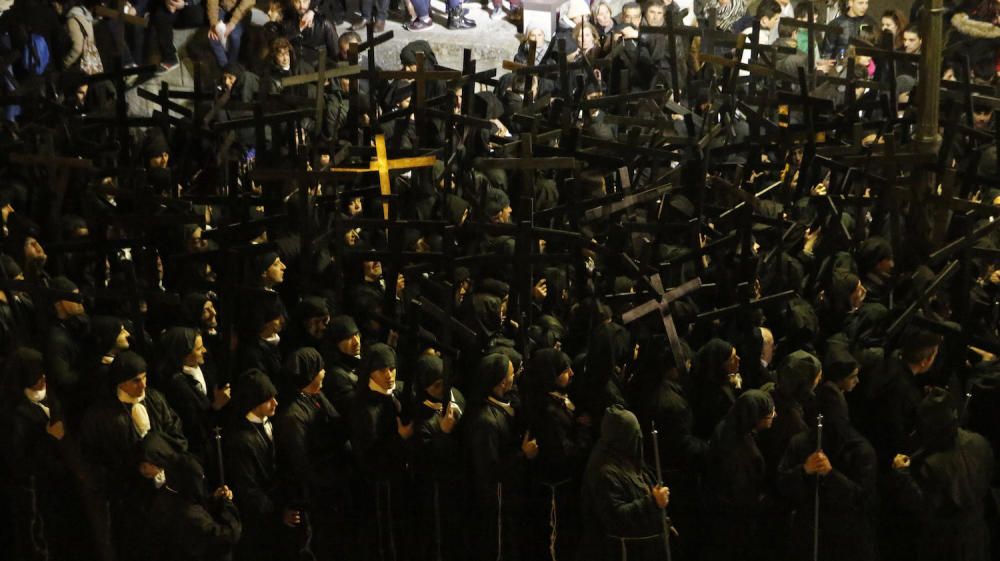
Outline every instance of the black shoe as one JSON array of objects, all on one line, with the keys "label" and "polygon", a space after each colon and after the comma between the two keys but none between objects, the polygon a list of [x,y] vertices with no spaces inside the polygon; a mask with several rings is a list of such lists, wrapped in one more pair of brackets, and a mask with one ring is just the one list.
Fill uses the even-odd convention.
[{"label": "black shoe", "polygon": [[463,16],[461,8],[449,10],[448,28],[453,30],[470,29],[476,27],[476,23],[470,19]]},{"label": "black shoe", "polygon": [[406,25],[405,28],[410,31],[422,31],[430,28],[434,25],[431,20],[425,20],[418,18],[411,22]]},{"label": "black shoe", "polygon": [[361,20],[352,24],[349,29],[350,31],[361,32],[365,31],[370,20],[362,18]]}]

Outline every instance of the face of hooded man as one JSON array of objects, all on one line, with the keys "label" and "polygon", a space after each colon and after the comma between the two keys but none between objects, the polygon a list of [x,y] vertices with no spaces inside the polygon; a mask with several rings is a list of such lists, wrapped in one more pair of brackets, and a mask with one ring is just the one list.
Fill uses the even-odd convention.
[{"label": "face of hooded man", "polygon": [[141,372],[133,378],[119,384],[119,388],[126,394],[135,399],[138,399],[144,397],[147,385],[147,372]]}]

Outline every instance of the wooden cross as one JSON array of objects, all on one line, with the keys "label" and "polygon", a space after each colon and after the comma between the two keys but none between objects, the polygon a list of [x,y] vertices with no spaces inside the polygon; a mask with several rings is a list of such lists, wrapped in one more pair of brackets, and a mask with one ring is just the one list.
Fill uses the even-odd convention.
[{"label": "wooden cross", "polygon": [[354,64],[350,66],[330,69],[327,68],[327,54],[325,49],[319,49],[318,68],[316,72],[295,75],[284,77],[280,81],[282,88],[286,88],[315,82],[316,104],[315,122],[320,125],[324,118],[323,113],[325,105],[325,81],[341,77],[357,75],[361,72],[360,66]]},{"label": "wooden cross", "polygon": [[375,135],[375,157],[371,159],[368,167],[333,167],[325,171],[309,172],[283,169],[277,170],[255,170],[254,177],[261,181],[297,179],[304,181],[315,181],[327,178],[334,174],[378,173],[379,178],[380,191],[383,198],[383,216],[384,220],[389,220],[389,199],[392,195],[390,171],[399,170],[406,170],[433,166],[437,159],[434,155],[388,159],[384,135]]},{"label": "wooden cross", "polygon": [[702,282],[699,276],[675,288],[664,291],[659,273],[647,278],[647,282],[658,297],[627,311],[622,316],[622,323],[626,325],[655,311],[659,313],[679,372],[686,375],[686,366],[681,342],[669,307],[671,303],[696,291],[702,287]]}]

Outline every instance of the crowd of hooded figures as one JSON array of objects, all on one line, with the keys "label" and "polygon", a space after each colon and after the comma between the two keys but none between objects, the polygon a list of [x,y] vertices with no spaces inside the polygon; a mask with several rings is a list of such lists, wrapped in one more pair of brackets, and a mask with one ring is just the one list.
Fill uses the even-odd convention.
[{"label": "crowd of hooded figures", "polygon": [[[942,97],[944,168],[960,174],[957,202],[945,210],[917,198],[887,202],[891,181],[920,175],[901,164],[887,186],[866,170],[819,162],[805,145],[778,142],[751,114],[775,109],[744,95],[777,79],[782,90],[829,102],[827,111],[785,101],[783,127],[815,123],[827,145],[878,155],[889,131],[902,152],[913,146],[925,2],[870,18],[867,0],[820,4],[782,0],[633,3],[572,0],[560,7],[556,33],[526,28],[513,65],[539,70],[506,73],[490,84],[379,78],[367,47],[359,55],[365,74],[284,87],[281,79],[329,68],[352,65],[363,37],[342,27],[351,14],[345,2],[184,1],[123,2],[0,0],[0,211],[0,442],[0,552],[15,561],[346,560],[372,561],[703,560],[983,561],[1000,558],[1000,490],[993,465],[1000,446],[1000,234],[989,226],[1000,210],[994,112],[989,97]],[[179,65],[173,27],[197,27],[210,46],[200,124],[179,117],[141,131],[87,121],[115,115],[115,97]],[[1000,3],[946,4],[943,82],[988,93],[996,82]],[[297,179],[295,172],[359,163],[349,147],[383,134],[390,154],[422,149],[440,156],[434,166],[393,173],[391,200],[381,199],[374,175]],[[534,149],[576,158],[575,170],[489,168],[483,159],[510,157],[504,146],[551,128],[563,136],[534,142]],[[720,38],[743,36],[766,51],[771,78],[705,63],[704,53],[749,61]],[[217,125],[314,103],[321,96],[324,110],[291,122],[236,126],[225,142],[209,133]],[[649,187],[673,169],[668,188],[587,221],[575,210],[617,203],[632,183]],[[666,161],[648,136],[703,134],[719,124],[724,131]],[[656,100],[579,108],[581,102],[659,87],[676,90],[669,112]],[[404,71],[434,70],[437,61],[429,42],[412,40],[399,55]],[[360,23],[381,31],[395,6],[363,0]],[[407,34],[430,27],[429,2],[407,2]],[[802,93],[796,70],[812,62],[808,76],[842,77]],[[460,2],[447,2],[449,28],[474,26]],[[662,292],[698,278],[702,287],[660,306]],[[719,184],[774,190],[751,202]],[[282,181],[254,179],[253,170],[270,166],[289,175]],[[676,28],[716,29],[717,35],[655,32],[669,21]],[[949,267],[931,254],[964,238]],[[812,20],[840,29],[826,33],[780,22]],[[645,151],[590,151],[574,139]],[[865,133],[823,125],[849,116]],[[657,309],[639,319],[628,311],[652,298]],[[124,88],[111,74],[136,67]],[[476,118],[456,127],[447,112]],[[424,114],[429,99],[450,111]],[[145,28],[114,12],[147,17]]]}]

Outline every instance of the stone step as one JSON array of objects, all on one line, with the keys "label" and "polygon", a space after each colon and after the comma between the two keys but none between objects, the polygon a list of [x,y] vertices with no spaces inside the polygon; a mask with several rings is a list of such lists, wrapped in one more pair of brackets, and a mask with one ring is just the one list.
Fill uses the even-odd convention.
[{"label": "stone step", "polygon": [[[478,23],[476,28],[467,30],[451,30],[447,28],[446,3],[440,0],[431,0],[431,14],[435,25],[427,30],[412,32],[404,29],[400,22],[386,21],[386,31],[393,30],[394,38],[376,48],[376,62],[381,69],[400,69],[399,52],[413,40],[425,40],[431,45],[440,65],[461,70],[465,48],[471,49],[479,71],[496,68],[500,76],[502,62],[513,58],[519,43],[516,26],[503,18],[491,20],[488,12],[479,4],[465,4],[469,17]],[[154,92],[159,91],[161,83],[167,82],[172,90],[183,91],[195,91],[194,67],[200,59],[213,73],[215,63],[207,49],[207,41],[202,37],[195,34],[205,34],[205,29],[177,29],[174,33],[174,41],[181,63],[169,71],[141,82],[138,87]],[[127,94],[130,115],[149,116],[159,105],[140,98],[134,87]],[[346,25],[337,30],[343,34],[347,29]],[[259,19],[264,14],[255,14],[254,21]],[[191,104],[177,100],[181,105]]]}]

